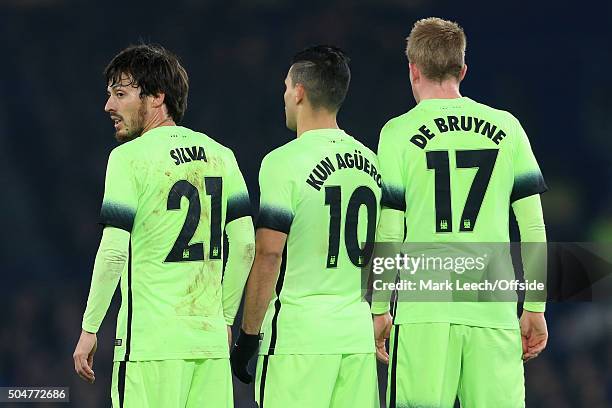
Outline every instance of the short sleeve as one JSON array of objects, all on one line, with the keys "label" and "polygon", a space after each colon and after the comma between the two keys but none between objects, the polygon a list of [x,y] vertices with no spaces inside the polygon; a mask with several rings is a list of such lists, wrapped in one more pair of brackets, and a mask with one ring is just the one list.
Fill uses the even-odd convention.
[{"label": "short sleeve", "polygon": [[524,130],[518,121],[514,118],[516,126],[513,163],[514,169],[514,179],[511,197],[511,202],[536,194],[544,193],[548,189],[539,166],[531,148],[529,140]]},{"label": "short sleeve", "polygon": [[382,177],[382,206],[396,210],[402,211],[406,211],[405,192],[405,180],[403,167],[402,148],[395,143],[394,128],[391,123],[387,123],[381,131],[377,153],[378,157],[380,173]]},{"label": "short sleeve", "polygon": [[235,220],[243,217],[252,215],[252,210],[248,190],[243,176],[233,153],[231,153],[231,158],[229,162],[229,171],[227,175],[226,187],[228,192],[227,199],[227,208],[225,222],[227,224]]},{"label": "short sleeve", "polygon": [[109,157],[106,174],[104,196],[99,219],[100,224],[116,227],[131,233],[138,203],[138,195],[132,167],[126,158],[116,149],[111,152]]},{"label": "short sleeve", "polygon": [[268,154],[262,162],[259,175],[260,195],[260,205],[256,228],[267,228],[286,233],[288,234],[294,215],[294,206],[292,200],[292,190],[294,185],[291,178],[291,173],[288,166],[284,165],[277,154]]}]

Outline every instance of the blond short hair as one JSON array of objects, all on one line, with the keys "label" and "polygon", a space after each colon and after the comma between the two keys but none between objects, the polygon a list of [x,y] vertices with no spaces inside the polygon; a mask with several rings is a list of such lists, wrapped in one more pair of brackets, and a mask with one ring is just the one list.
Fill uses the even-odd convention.
[{"label": "blond short hair", "polygon": [[416,64],[426,78],[441,82],[450,78],[460,79],[460,73],[465,63],[466,37],[464,31],[457,23],[434,17],[430,17],[416,22],[407,40],[406,54],[410,63]]}]

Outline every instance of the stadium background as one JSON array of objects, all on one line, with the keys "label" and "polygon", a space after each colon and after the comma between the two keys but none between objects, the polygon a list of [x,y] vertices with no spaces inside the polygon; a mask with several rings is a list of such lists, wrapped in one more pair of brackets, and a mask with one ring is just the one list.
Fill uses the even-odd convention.
[{"label": "stadium background", "polygon": [[[101,71],[113,55],[125,46],[141,40],[161,43],[179,55],[190,75],[189,107],[183,124],[206,133],[233,149],[248,183],[253,203],[258,203],[257,175],[260,161],[267,152],[295,137],[284,126],[282,92],[289,59],[295,51],[315,43],[331,43],[346,49],[352,60],[353,82],[338,121],[343,128],[375,150],[379,130],[388,119],[413,107],[403,43],[415,19],[434,15],[459,21],[468,35],[468,74],[461,91],[469,97],[512,112],[523,122],[551,190],[543,196],[549,241],[612,241],[611,151],[612,145],[610,50],[612,11],[611,2],[533,3],[503,2],[499,4],[416,0],[386,0],[285,2],[280,0],[226,1],[175,0],[171,2],[90,2],[83,0],[1,0],[0,5],[0,41],[2,45],[0,116],[1,243],[2,281],[0,288],[0,386],[54,385],[71,387],[71,407],[107,407],[116,302],[99,333],[99,348],[95,361],[97,383],[90,387],[75,375],[71,355],[78,336],[93,262],[101,232],[96,222],[102,196],[106,157],[115,144],[112,123],[103,111],[106,94]],[[612,407],[612,307],[583,303],[549,306],[550,342],[545,354],[526,365],[528,407]],[[237,382],[235,389],[236,407],[249,407],[250,389]]]}]

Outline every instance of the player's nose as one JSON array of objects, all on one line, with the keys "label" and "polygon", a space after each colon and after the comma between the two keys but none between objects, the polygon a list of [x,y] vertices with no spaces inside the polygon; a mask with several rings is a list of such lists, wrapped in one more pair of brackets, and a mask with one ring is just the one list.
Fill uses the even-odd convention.
[{"label": "player's nose", "polygon": [[104,107],[105,112],[109,112],[108,113],[115,111],[115,105],[112,97],[109,97],[106,102],[105,106]]}]

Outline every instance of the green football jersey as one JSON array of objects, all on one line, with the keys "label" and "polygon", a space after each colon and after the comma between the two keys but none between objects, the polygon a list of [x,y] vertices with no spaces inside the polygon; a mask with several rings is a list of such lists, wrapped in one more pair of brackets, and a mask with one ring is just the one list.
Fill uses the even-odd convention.
[{"label": "green football jersey", "polygon": [[[383,182],[382,206],[405,212],[406,243],[492,243],[509,241],[509,212],[512,201],[546,191],[546,185],[525,133],[518,120],[509,113],[476,102],[466,97],[454,99],[427,99],[405,114],[391,120],[382,128],[378,150],[378,155]],[[395,323],[420,322],[447,322],[480,326],[504,328],[517,328],[516,304],[512,302],[500,302],[444,303],[399,301],[395,317]]]},{"label": "green football jersey", "polygon": [[232,151],[203,134],[178,126],[156,127],[137,138],[114,149],[109,156],[101,215],[101,223],[131,231],[129,258],[121,277],[121,306],[117,321],[117,338],[115,342],[115,361],[211,358],[228,356],[227,333],[222,304],[223,242],[224,226],[233,220],[250,215],[250,205],[246,186]]},{"label": "green football jersey", "polygon": [[257,228],[268,228],[288,234],[284,257],[276,287],[276,297],[270,302],[262,327],[263,339],[259,354],[328,354],[373,353],[374,349],[371,317],[368,303],[361,300],[361,268],[371,256],[372,246],[363,243],[374,242],[381,195],[381,182],[376,154],[340,129],[319,129],[306,132],[296,139],[270,152],[263,160],[259,176],[260,190],[260,206]]}]

